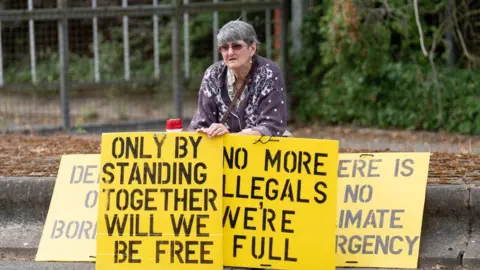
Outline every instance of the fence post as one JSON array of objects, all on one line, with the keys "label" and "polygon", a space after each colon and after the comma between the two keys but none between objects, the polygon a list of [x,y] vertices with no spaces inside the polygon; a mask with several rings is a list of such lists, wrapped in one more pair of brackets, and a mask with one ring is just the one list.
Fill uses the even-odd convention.
[{"label": "fence post", "polygon": [[[94,80],[96,83],[100,82],[100,61],[99,48],[98,27],[98,19],[99,18],[95,17],[92,20],[93,26],[93,30],[92,28],[93,34],[93,41],[94,61]],[[98,8],[97,7],[97,0],[92,0],[92,9]]]},{"label": "fence post", "polygon": [[[212,25],[213,31],[213,62],[215,63],[219,61],[219,56],[217,40],[217,34],[219,30],[219,13],[218,11],[214,11],[213,14],[213,21]],[[213,3],[217,3],[220,1],[218,0],[213,0]]]},{"label": "fence post", "polygon": [[[30,54],[31,74],[32,82],[34,85],[37,84],[36,62],[35,35],[35,29],[34,22],[31,18],[29,21],[29,40]],[[33,0],[29,0],[28,3],[28,10],[31,11],[33,10]]]},{"label": "fence post", "polygon": [[[130,58],[129,37],[129,17],[127,16],[123,16],[123,39],[124,59],[124,77],[125,81],[130,81],[131,76],[130,73]],[[122,7],[124,8],[128,7],[128,0],[122,0]]]},{"label": "fence post", "polygon": [[[159,23],[159,17],[156,13],[153,16],[153,39],[154,45],[153,43],[154,55],[154,77],[156,80],[160,79],[160,58],[159,37],[159,27],[158,29]],[[158,0],[153,0],[153,6],[156,7],[158,6]]]},{"label": "fence post", "polygon": [[2,43],[3,45],[2,38],[3,31],[2,27],[2,23],[0,20],[0,86],[3,86],[4,84],[3,66],[3,48]]},{"label": "fence post", "polygon": [[280,18],[279,27],[279,33],[280,53],[279,51],[280,57],[280,67],[284,77],[284,82],[288,92],[287,93],[288,120],[292,119],[291,118],[291,102],[289,102],[289,98],[288,91],[290,84],[290,79],[288,67],[288,10],[289,12],[288,5],[288,1],[282,0],[279,14],[280,12],[279,20]]},{"label": "fence post", "polygon": [[[63,18],[59,19],[58,24],[59,67],[60,81],[60,97],[61,101],[62,125],[63,129],[70,129],[70,123],[69,100],[68,96],[70,88],[70,83],[68,71],[69,52],[68,39],[68,20],[65,12],[63,14]],[[68,5],[68,0],[57,0],[57,8],[65,11]]]},{"label": "fence post", "polygon": [[[189,22],[189,15],[186,11],[183,16],[184,36],[184,64],[185,78],[188,80],[190,77],[190,56],[189,58],[190,52],[190,43]],[[189,3],[189,0],[183,0],[183,4],[186,5]]]},{"label": "fence post", "polygon": [[[265,29],[266,43],[265,48],[266,56],[268,59],[272,59],[272,14],[272,10],[271,9],[267,9],[265,12]],[[266,0],[267,2],[270,0]]]},{"label": "fence post", "polygon": [[182,104],[183,98],[183,74],[181,70],[180,39],[181,29],[180,29],[183,17],[183,0],[172,0],[175,7],[175,11],[174,15],[172,19],[173,26],[172,27],[172,47],[173,81],[174,98],[175,108],[175,117],[182,119],[183,117],[183,108]]}]

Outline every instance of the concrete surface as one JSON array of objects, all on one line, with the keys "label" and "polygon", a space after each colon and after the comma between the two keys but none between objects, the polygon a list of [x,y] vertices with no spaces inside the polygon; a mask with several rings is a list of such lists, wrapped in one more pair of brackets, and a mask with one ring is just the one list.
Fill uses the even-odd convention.
[{"label": "concrete surface", "polygon": [[[95,270],[95,263],[44,263],[34,262],[12,261],[4,262],[6,261],[0,261],[0,270],[22,269],[23,270],[40,270],[38,269],[47,270],[45,269],[52,270]],[[354,268],[357,270],[381,270],[383,269],[377,268]],[[337,270],[344,270],[351,269],[353,268],[337,268]],[[433,269],[428,267],[418,269]],[[388,270],[397,270],[391,268]],[[436,268],[441,270],[442,268]],[[448,268],[443,268],[444,270]],[[468,269],[467,267],[463,269]]]},{"label": "concrete surface", "polygon": [[[469,185],[428,185],[423,219],[419,261],[421,266],[423,262],[428,262],[433,265],[434,269],[454,269],[452,268],[435,268],[436,264],[452,267],[457,266],[459,253],[464,251],[462,263],[466,266],[474,267],[466,269],[480,269],[480,184],[471,184]],[[0,220],[0,269],[93,269],[91,264],[46,264],[26,262],[10,262],[19,258],[29,261],[34,260],[53,191],[55,178],[13,177],[0,177]],[[7,268],[8,264],[14,268]]]},{"label": "concrete surface", "polygon": [[469,229],[469,238],[468,245],[466,249],[465,260],[480,260],[480,186],[475,186],[470,188],[469,212],[471,217]]},{"label": "concrete surface", "polygon": [[421,246],[420,256],[426,258],[441,258],[445,260],[455,261],[460,251],[465,251],[468,238],[468,229],[470,218],[470,214],[467,207],[469,195],[469,190],[467,186],[459,185],[454,186],[444,185],[428,185],[427,190],[422,229]]}]

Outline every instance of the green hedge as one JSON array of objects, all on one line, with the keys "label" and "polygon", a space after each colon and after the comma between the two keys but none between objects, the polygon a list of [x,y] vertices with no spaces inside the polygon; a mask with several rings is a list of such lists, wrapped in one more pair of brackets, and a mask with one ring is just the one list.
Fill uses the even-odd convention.
[{"label": "green hedge", "polygon": [[[299,56],[294,57],[291,93],[294,99],[293,110],[297,120],[330,124],[349,124],[387,128],[415,129],[434,131],[442,130],[467,134],[480,134],[480,72],[463,68],[448,68],[445,63],[446,53],[439,43],[434,68],[421,52],[413,9],[408,10],[403,22],[393,19],[387,19],[373,23],[365,23],[362,19],[367,9],[358,8],[357,12],[359,19],[356,30],[357,38],[352,36],[352,25],[346,24],[340,13],[335,13],[333,3],[326,1],[323,5],[318,6],[307,15],[303,25],[304,50]],[[424,20],[425,42],[429,47],[438,28],[433,21]],[[429,9],[433,12],[443,12],[441,6],[429,4],[420,7],[421,14],[428,14]],[[392,6],[400,1],[389,1]],[[394,42],[399,36],[402,43]],[[337,27],[332,26],[332,22],[337,22]]]}]

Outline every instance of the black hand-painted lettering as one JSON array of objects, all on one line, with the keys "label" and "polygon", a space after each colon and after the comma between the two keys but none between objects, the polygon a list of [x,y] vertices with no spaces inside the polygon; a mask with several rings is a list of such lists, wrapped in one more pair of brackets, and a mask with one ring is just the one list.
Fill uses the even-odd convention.
[{"label": "black hand-painted lettering", "polygon": [[161,248],[162,245],[168,245],[169,243],[169,241],[163,240],[159,240],[157,241],[156,242],[156,258],[155,262],[158,263],[162,262],[161,261],[161,255],[166,254],[166,250],[162,249]]},{"label": "black hand-painted lettering", "polygon": [[294,257],[290,257],[289,253],[290,249],[290,244],[289,246],[290,239],[286,238],[285,241],[285,251],[284,260],[286,261],[293,262],[297,262],[298,260],[298,259]]},{"label": "black hand-painted lettering", "polygon": [[[125,231],[128,218],[127,214],[120,215],[122,216],[122,220],[120,220],[119,214],[114,214],[112,220],[110,220],[110,216],[108,214],[104,214],[105,222],[107,229],[108,236],[123,236]],[[113,233],[117,232],[116,233],[116,234]]]},{"label": "black hand-painted lettering", "polygon": [[279,183],[276,179],[272,178],[271,178],[266,181],[266,197],[267,199],[272,201],[277,199],[278,195],[278,190],[272,187],[271,189],[271,185],[274,184],[276,188],[277,186],[278,188]]},{"label": "black hand-painted lettering", "polygon": [[245,240],[248,238],[244,235],[236,235],[236,233],[233,237],[233,257],[236,258],[237,256],[237,250],[243,248],[243,245],[239,243],[240,241],[238,240]]},{"label": "black hand-painted lettering", "polygon": [[241,191],[241,176],[239,175],[237,175],[236,184],[236,192],[235,197],[238,198],[246,198],[244,199],[248,198],[248,194],[242,194]]},{"label": "black hand-painted lettering", "polygon": [[324,167],[324,163],[319,160],[322,158],[327,158],[328,156],[328,154],[326,153],[315,153],[314,171],[314,175],[326,176],[327,174],[326,172],[322,171],[320,171],[320,167]]},{"label": "black hand-painted lettering", "polygon": [[253,176],[252,179],[251,192],[251,196],[249,196],[253,199],[259,199],[259,200],[263,199],[263,196],[256,194],[256,191],[260,191],[261,190],[261,186],[256,182],[260,181],[263,182],[264,180],[264,178],[263,177],[259,177]]},{"label": "black hand-painted lettering", "polygon": [[234,214],[230,207],[229,204],[227,207],[226,205],[225,211],[223,217],[223,227],[224,229],[227,222],[227,218],[228,219],[230,226],[230,228],[235,228],[239,217],[240,211],[241,210],[240,207],[236,207],[235,209],[235,213]]},{"label": "black hand-painted lettering", "polygon": [[195,159],[197,158],[198,148],[199,145],[203,138],[202,136],[198,136],[195,140],[195,137],[191,136],[189,136],[189,139],[193,148],[193,158]]},{"label": "black hand-painted lettering", "polygon": [[[260,244],[257,244],[257,236],[253,236],[252,241],[252,250],[251,248],[252,256],[256,259],[261,259],[264,257],[265,249],[265,237],[259,237],[260,239]],[[258,246],[260,246],[259,251],[257,251]]]},{"label": "black hand-painted lettering", "polygon": [[274,252],[274,241],[273,237],[269,237],[269,254],[268,259],[271,260],[281,261],[282,260],[281,256],[275,256],[273,250]]},{"label": "black hand-painted lettering", "polygon": [[176,219],[174,214],[170,214],[171,220],[171,222],[174,233],[175,236],[179,236],[181,231],[183,231],[185,236],[190,236],[194,224],[195,216],[196,215],[189,215],[188,218],[188,225],[187,223],[187,219],[184,214],[180,214],[178,219]]},{"label": "black hand-painted lettering", "polygon": [[327,185],[325,182],[321,181],[316,183],[314,189],[315,187],[315,192],[319,195],[320,195],[319,197],[317,196],[314,197],[314,200],[319,204],[323,204],[327,199],[327,195],[322,189],[321,191],[322,186],[324,189],[327,189]]},{"label": "black hand-painted lettering", "polygon": [[114,248],[114,263],[118,264],[119,263],[124,263],[128,258],[128,250],[127,243],[124,241],[120,241],[115,241]]},{"label": "black hand-painted lettering", "polygon": [[[142,198],[134,200],[136,199],[134,198],[143,197],[144,195],[143,190],[138,188],[137,188],[130,192],[131,201],[130,206],[132,210],[137,211],[141,210],[143,207],[143,202],[144,202]],[[136,195],[137,193],[138,195],[138,196]]]},{"label": "black hand-painted lettering", "polygon": [[[297,169],[297,155],[295,152],[291,151],[287,151],[285,154],[284,159],[284,163],[283,161],[284,166],[284,170],[289,173],[292,173],[296,171]],[[288,164],[292,164],[291,167],[292,168],[288,168]],[[288,157],[292,156],[291,157],[291,158]],[[291,159],[292,161],[289,160]]]},{"label": "black hand-painted lettering", "polygon": [[116,159],[122,158],[124,154],[125,144],[125,143],[122,137],[117,137],[113,139],[112,144],[112,156]]},{"label": "black hand-painted lettering", "polygon": [[227,186],[228,184],[226,180],[226,176],[227,175],[223,174],[223,182],[222,193],[223,197],[229,198],[233,198],[234,196],[234,194],[232,193],[228,193],[227,190]]},{"label": "black hand-painted lettering", "polygon": [[212,264],[215,262],[211,259],[206,259],[206,256],[211,254],[211,250],[207,249],[208,246],[213,247],[214,244],[213,241],[203,241],[199,243],[201,247],[200,250],[200,263],[203,264]]},{"label": "black hand-painted lettering", "polygon": [[207,214],[199,214],[201,215],[196,215],[196,236],[199,237],[209,237],[210,235],[210,233],[206,232],[201,232],[202,228],[207,228],[207,223],[206,225],[205,220],[208,220],[210,216]]},{"label": "black hand-painted lettering", "polygon": [[107,175],[108,177],[109,178],[103,177],[102,176],[102,181],[107,184],[109,184],[113,183],[114,179],[114,173],[113,173],[109,170],[113,170],[114,169],[114,165],[111,163],[105,163],[103,167],[103,173]]},{"label": "black hand-painted lettering", "polygon": [[274,232],[275,232],[275,228],[273,224],[274,219],[275,221],[276,215],[276,214],[274,210],[273,209],[265,208],[263,210],[262,226],[262,230],[265,231],[267,230],[267,221],[268,223],[271,231]]},{"label": "black hand-painted lettering", "polygon": [[[129,204],[129,200],[128,191],[124,189],[121,189],[117,192],[116,197],[116,206],[117,210],[123,211],[127,209]],[[123,193],[123,197],[122,195]]]},{"label": "black hand-painted lettering", "polygon": [[[135,233],[131,236],[141,236],[139,237],[149,236],[149,233],[147,232],[142,232],[140,229],[140,214],[135,214]],[[149,219],[150,223],[152,220],[153,219]]]},{"label": "black hand-painted lettering", "polygon": [[107,201],[106,210],[109,211],[110,209],[111,202],[111,198],[110,194],[115,192],[115,189],[103,189],[102,192],[107,192]]},{"label": "black hand-painted lettering", "polygon": [[311,161],[311,156],[309,152],[305,152],[301,151],[303,152],[299,152],[299,167],[298,173],[301,174],[302,172],[302,165],[306,172],[306,173],[310,175],[311,173],[311,169],[310,171],[309,165]]},{"label": "black hand-painted lettering", "polygon": [[155,193],[159,192],[158,191],[158,189],[154,188],[148,188],[146,189],[145,190],[145,197],[144,201],[145,205],[144,210],[149,211],[157,211],[157,207],[153,205],[153,206],[150,204],[154,202],[155,197]]},{"label": "black hand-painted lettering", "polygon": [[169,211],[170,209],[169,202],[170,202],[169,198],[169,194],[174,192],[172,188],[163,188],[159,190],[161,191],[160,192],[164,194],[164,211]]},{"label": "black hand-painted lettering", "polygon": [[149,225],[149,235],[152,236],[161,236],[164,234],[161,232],[155,232],[154,226],[155,224],[154,218],[154,214],[150,214],[149,217],[150,220]]},{"label": "black hand-painted lettering", "polygon": [[269,168],[275,168],[276,165],[276,171],[279,172],[280,172],[281,159],[281,151],[279,150],[276,152],[274,157],[272,157],[272,155],[269,149],[266,149],[265,158],[264,171],[267,172],[269,171]]},{"label": "black hand-painted lettering", "polygon": [[174,189],[174,194],[173,192],[174,198],[174,211],[179,211],[181,205],[182,207],[183,205],[183,211],[187,211],[188,190],[187,189],[183,189],[183,196],[181,196],[180,192],[178,189]]},{"label": "black hand-painted lettering", "polygon": [[117,166],[121,167],[120,168],[120,184],[123,185],[124,185],[125,175],[124,177],[125,173],[125,167],[126,167],[130,164],[127,162],[117,162]]},{"label": "black hand-painted lettering", "polygon": [[175,146],[176,144],[175,151],[175,158],[179,159],[180,158],[184,158],[188,155],[188,151],[187,147],[188,145],[188,141],[186,138],[182,137],[175,137],[176,141]]},{"label": "black hand-painted lettering", "polygon": [[135,183],[133,182],[137,182],[135,184],[139,185],[142,184],[142,179],[140,175],[140,170],[138,165],[137,162],[133,162],[132,167],[128,181],[128,185],[131,185]]},{"label": "black hand-painted lettering", "polygon": [[254,219],[254,217],[252,215],[257,212],[257,208],[247,207],[244,209],[244,229],[249,230],[256,230],[256,227],[248,224],[249,221],[253,221]]},{"label": "black hand-painted lettering", "polygon": [[308,203],[311,201],[307,198],[302,198],[302,180],[297,180],[297,192],[296,201],[300,203]]},{"label": "black hand-painted lettering", "polygon": [[286,228],[287,225],[292,223],[292,220],[287,217],[287,215],[291,215],[293,216],[295,215],[295,211],[291,210],[283,210],[282,212],[281,227],[281,231],[284,233],[294,233],[294,231],[295,230]]},{"label": "black hand-painted lettering", "polygon": [[[208,189],[208,192],[205,192],[205,196],[204,201],[205,205],[203,210],[208,211],[209,208],[208,205],[211,207],[213,211],[217,211],[216,201],[217,197],[217,193],[215,189]],[[207,204],[207,203],[208,202],[210,204]]]},{"label": "black hand-painted lettering", "polygon": [[152,158],[152,155],[150,154],[145,154],[144,152],[145,148],[145,144],[144,142],[145,138],[143,136],[141,137],[140,138],[140,146],[141,144],[140,151],[140,156],[138,157],[143,158],[148,158],[148,159]]},{"label": "black hand-painted lettering", "polygon": [[200,200],[199,196],[196,196],[201,193],[207,194],[207,190],[200,189],[196,188],[193,188],[189,190],[189,195],[191,195],[187,197],[190,199],[186,201],[188,201],[188,210],[191,211],[202,211],[202,207],[200,206],[199,205]]},{"label": "black hand-painted lettering", "polygon": [[162,147],[165,141],[164,139],[160,140],[156,137],[158,136],[154,136],[154,140],[156,144],[157,148],[157,159],[160,159],[161,157],[162,151]]},{"label": "black hand-painted lettering", "polygon": [[284,185],[282,193],[280,199],[282,201],[286,198],[287,198],[292,202],[294,202],[294,195],[292,185],[290,181],[290,179],[287,179],[285,184]]},{"label": "black hand-painted lettering", "polygon": [[[177,257],[179,263],[181,264],[185,263],[184,262],[182,255],[183,250],[183,246],[182,242],[178,241],[174,241],[173,240],[174,244],[172,247],[172,254],[175,254]],[[172,259],[171,263],[175,263],[174,259],[173,261]]]}]

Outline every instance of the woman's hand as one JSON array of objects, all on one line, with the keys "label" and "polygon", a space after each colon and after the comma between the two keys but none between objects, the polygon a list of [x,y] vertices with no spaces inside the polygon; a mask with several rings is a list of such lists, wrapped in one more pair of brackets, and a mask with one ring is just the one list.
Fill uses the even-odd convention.
[{"label": "woman's hand", "polygon": [[248,128],[243,130],[242,131],[238,133],[240,134],[247,135],[255,135],[260,136],[262,135],[259,131],[251,129],[252,128]]},{"label": "woman's hand", "polygon": [[217,123],[213,123],[209,128],[205,128],[197,129],[197,132],[203,133],[208,135],[210,137],[221,136],[229,133],[229,131],[223,124]]}]

